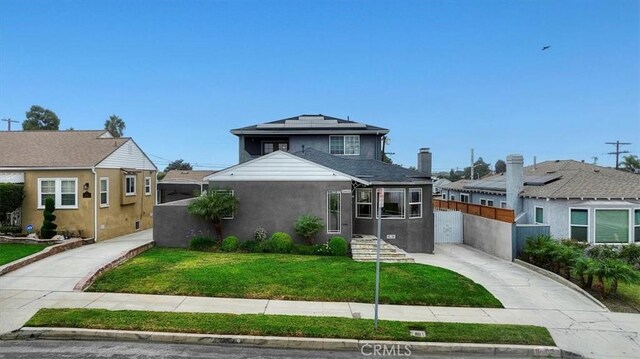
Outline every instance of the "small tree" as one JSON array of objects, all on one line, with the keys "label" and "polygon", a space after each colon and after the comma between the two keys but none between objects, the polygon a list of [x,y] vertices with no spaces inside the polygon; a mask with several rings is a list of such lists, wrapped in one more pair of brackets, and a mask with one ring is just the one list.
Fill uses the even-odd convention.
[{"label": "small tree", "polygon": [[214,228],[216,234],[216,238],[221,244],[222,238],[222,220],[226,217],[230,217],[237,208],[238,202],[230,190],[218,189],[208,189],[207,194],[196,198],[193,202],[188,205],[187,209],[190,214],[196,215],[213,222]]},{"label": "small tree", "polygon": [[305,238],[310,244],[314,244],[314,238],[317,233],[321,231],[324,226],[321,222],[320,218],[310,214],[306,214],[299,217],[294,225],[294,228],[297,234],[298,234]]},{"label": "small tree", "polygon": [[171,162],[170,162],[164,170],[164,172],[167,172],[171,170],[182,170],[184,171],[193,169],[192,165],[188,162],[186,162],[182,159],[178,159]]},{"label": "small tree", "polygon": [[506,162],[500,159],[498,160],[497,160],[494,167],[495,169],[496,174],[506,173]]},{"label": "small tree", "polygon": [[2,224],[5,218],[5,215],[12,212],[21,207],[24,197],[24,185],[20,184],[6,183],[0,183],[0,224]]},{"label": "small tree", "polygon": [[47,239],[51,239],[56,233],[57,225],[53,221],[57,218],[53,213],[55,210],[55,203],[54,199],[50,197],[45,199],[45,208],[43,214],[44,219],[43,224],[41,228],[41,237]]}]

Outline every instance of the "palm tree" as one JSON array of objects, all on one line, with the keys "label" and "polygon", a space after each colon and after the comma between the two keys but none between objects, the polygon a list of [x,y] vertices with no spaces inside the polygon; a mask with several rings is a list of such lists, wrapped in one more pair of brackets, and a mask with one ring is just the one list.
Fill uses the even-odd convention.
[{"label": "palm tree", "polygon": [[106,131],[110,132],[113,137],[121,137],[123,134],[126,127],[125,123],[121,118],[116,115],[111,115],[108,120],[105,121],[105,125],[104,126]]},{"label": "palm tree", "polygon": [[197,198],[191,203],[188,205],[187,209],[190,214],[196,215],[213,222],[217,240],[220,242],[222,241],[222,219],[232,216],[237,207],[238,202],[233,194],[230,190],[220,189],[209,189],[207,193]]},{"label": "palm tree", "polygon": [[637,156],[633,155],[623,156],[623,160],[621,164],[623,168],[627,171],[633,172],[640,171],[640,158]]}]

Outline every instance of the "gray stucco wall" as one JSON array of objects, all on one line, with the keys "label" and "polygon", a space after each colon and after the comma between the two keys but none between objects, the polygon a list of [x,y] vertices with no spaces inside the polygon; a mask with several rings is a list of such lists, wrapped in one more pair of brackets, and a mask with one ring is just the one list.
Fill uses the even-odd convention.
[{"label": "gray stucco wall", "polygon": [[[233,189],[239,204],[233,219],[223,220],[223,236],[234,235],[241,240],[253,239],[255,231],[259,226],[265,228],[269,234],[279,231],[288,232],[296,242],[305,243],[304,239],[298,236],[294,231],[293,224],[300,215],[309,213],[321,217],[325,228],[316,238],[317,242],[323,243],[333,236],[341,236],[350,241],[352,232],[351,182],[211,182],[211,188],[217,187]],[[190,200],[155,206],[154,214],[154,238],[158,246],[185,247],[193,234],[201,232],[208,235],[213,235],[213,225],[188,214],[185,209]],[[341,194],[341,233],[327,234],[327,192],[330,190],[347,191]]]},{"label": "gray stucco wall", "polygon": [[[406,188],[405,219],[383,219],[381,227],[382,239],[409,252],[428,253],[433,253],[434,245],[434,236],[433,209],[431,197],[432,189],[432,185],[426,185],[422,186],[383,186],[386,188]],[[422,188],[422,218],[409,218],[409,188]],[[374,214],[371,219],[359,219],[354,217],[354,233],[362,234],[377,235],[377,221]],[[376,189],[381,186],[372,186],[372,192],[375,198]],[[395,240],[387,237],[388,235],[395,236]],[[374,200],[373,209],[375,214],[375,202]]]},{"label": "gray stucco wall", "polygon": [[467,214],[463,214],[463,232],[464,234],[463,243],[500,258],[511,261],[513,246],[512,242],[513,234],[513,225],[509,223],[494,220]]}]

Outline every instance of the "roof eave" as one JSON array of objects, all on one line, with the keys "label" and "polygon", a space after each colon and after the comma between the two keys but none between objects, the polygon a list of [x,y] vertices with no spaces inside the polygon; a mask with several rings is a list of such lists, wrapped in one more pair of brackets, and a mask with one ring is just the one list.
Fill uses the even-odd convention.
[{"label": "roof eave", "polygon": [[284,130],[265,130],[249,129],[251,130],[236,129],[229,131],[233,134],[238,136],[243,135],[286,135],[309,134],[366,134],[385,135],[389,133],[389,129],[328,129],[310,128],[308,129]]}]

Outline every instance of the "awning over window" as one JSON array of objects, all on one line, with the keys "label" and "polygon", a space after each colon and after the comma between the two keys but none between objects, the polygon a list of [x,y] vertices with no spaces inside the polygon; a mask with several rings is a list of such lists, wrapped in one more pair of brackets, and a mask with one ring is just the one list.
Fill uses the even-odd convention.
[{"label": "awning over window", "polygon": [[24,172],[0,172],[0,183],[24,183]]}]

